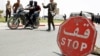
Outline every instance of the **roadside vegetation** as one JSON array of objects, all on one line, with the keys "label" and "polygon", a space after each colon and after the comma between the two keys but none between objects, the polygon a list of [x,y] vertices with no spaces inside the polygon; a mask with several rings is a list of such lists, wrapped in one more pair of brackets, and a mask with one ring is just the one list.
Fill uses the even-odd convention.
[{"label": "roadside vegetation", "polygon": [[[61,23],[65,20],[58,19],[54,19],[54,22],[57,23]],[[40,23],[47,23],[47,19],[45,19],[41,18],[40,21]],[[5,18],[4,17],[0,17],[0,22],[4,22],[3,23],[5,22]]]}]

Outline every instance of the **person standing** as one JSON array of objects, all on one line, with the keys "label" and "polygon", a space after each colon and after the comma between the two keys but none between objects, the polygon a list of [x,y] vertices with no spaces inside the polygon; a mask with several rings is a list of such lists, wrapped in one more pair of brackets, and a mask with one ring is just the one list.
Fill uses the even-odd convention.
[{"label": "person standing", "polygon": [[6,17],[5,21],[7,22],[8,18],[8,15],[10,19],[11,15],[11,5],[9,0],[8,0],[6,6]]},{"label": "person standing", "polygon": [[43,2],[42,4],[43,8],[48,8],[48,27],[47,31],[51,31],[51,25],[50,27],[51,23],[53,27],[53,30],[55,30],[55,27],[53,17],[55,16],[56,12],[57,3],[54,2],[54,0],[50,0],[50,2],[46,7]]},{"label": "person standing", "polygon": [[66,19],[66,15],[65,13],[63,17],[64,19],[65,21]]},{"label": "person standing", "polygon": [[15,3],[14,2],[13,8],[13,12],[16,13],[18,9],[22,7],[23,8],[22,4],[20,4],[20,0],[16,0],[18,1]]}]

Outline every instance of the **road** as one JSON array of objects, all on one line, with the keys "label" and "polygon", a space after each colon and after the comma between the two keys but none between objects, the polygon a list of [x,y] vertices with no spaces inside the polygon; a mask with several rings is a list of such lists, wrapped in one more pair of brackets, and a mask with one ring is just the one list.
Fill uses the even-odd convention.
[{"label": "road", "polygon": [[[32,30],[26,29],[24,29],[10,30],[6,25],[5,23],[4,25],[0,25],[0,56],[61,56],[61,53],[58,47],[57,42],[57,35],[59,27],[60,26],[56,26],[56,30],[55,31],[51,30],[50,32],[44,30],[48,29],[47,28],[47,26],[41,26],[37,29]],[[96,44],[99,48],[100,46],[100,37],[99,39],[100,35],[100,25],[97,25],[96,23],[96,28],[98,32],[98,34]],[[90,56],[95,56],[93,55],[89,54],[91,55],[87,55]]]}]

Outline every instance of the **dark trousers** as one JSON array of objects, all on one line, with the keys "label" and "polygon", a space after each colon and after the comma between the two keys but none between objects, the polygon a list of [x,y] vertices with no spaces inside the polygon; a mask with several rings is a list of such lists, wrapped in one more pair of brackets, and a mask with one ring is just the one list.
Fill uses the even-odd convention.
[{"label": "dark trousers", "polygon": [[39,17],[39,13],[36,13],[32,14],[31,20],[32,18],[33,21],[33,25],[35,25],[37,17]]},{"label": "dark trousers", "polygon": [[26,28],[29,24],[33,27],[34,27],[36,20],[36,18],[40,15],[37,13],[32,13],[34,14],[29,14],[29,17],[27,14],[28,22],[26,25]]},{"label": "dark trousers", "polygon": [[6,17],[5,22],[7,22],[9,16],[10,19],[11,15],[11,12],[7,10],[6,11]]},{"label": "dark trousers", "polygon": [[49,14],[48,17],[48,30],[51,30],[51,23],[53,27],[53,30],[55,30],[54,20],[52,15]]},{"label": "dark trousers", "polygon": [[30,14],[26,14],[28,22],[26,23],[25,27],[29,26],[29,25],[33,26],[33,22],[31,18],[30,18],[32,14],[33,13],[28,13]]}]

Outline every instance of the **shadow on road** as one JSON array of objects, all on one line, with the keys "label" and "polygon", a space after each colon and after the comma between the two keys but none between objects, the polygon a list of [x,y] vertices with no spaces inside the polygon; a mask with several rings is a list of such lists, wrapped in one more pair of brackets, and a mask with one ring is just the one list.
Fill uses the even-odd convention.
[{"label": "shadow on road", "polygon": [[20,28],[16,29],[5,29],[8,30],[33,30],[35,29],[27,28]]},{"label": "shadow on road", "polygon": [[58,55],[59,56],[65,56],[61,54],[56,52],[52,52]]},{"label": "shadow on road", "polygon": [[[56,52],[52,52],[58,55],[59,56],[64,56],[64,55]],[[100,54],[92,53],[91,54],[96,56],[100,56]]]}]

